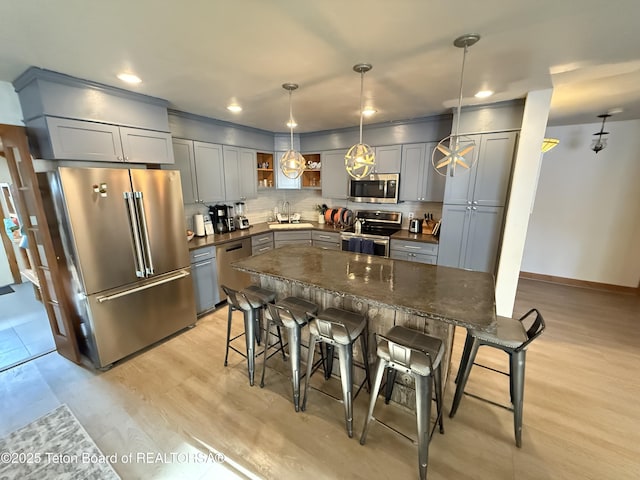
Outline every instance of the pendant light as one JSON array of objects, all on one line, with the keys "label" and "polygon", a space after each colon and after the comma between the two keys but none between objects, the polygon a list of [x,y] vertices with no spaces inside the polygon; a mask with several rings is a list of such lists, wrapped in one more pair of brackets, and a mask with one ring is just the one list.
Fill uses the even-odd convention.
[{"label": "pendant light", "polygon": [[345,155],[345,167],[349,175],[355,179],[361,179],[373,172],[375,165],[375,155],[373,149],[368,145],[362,143],[363,113],[363,88],[364,74],[372,69],[372,65],[363,63],[354,65],[353,70],[361,74],[360,104],[360,120],[359,143],[352,146]]},{"label": "pendant light", "polygon": [[292,92],[298,88],[298,84],[290,83],[286,83],[281,86],[289,92],[289,120],[287,125],[290,127],[290,149],[284,153],[279,162],[280,169],[286,177],[293,179],[300,177],[304,170],[306,162],[304,158],[299,152],[294,149],[293,131],[295,123],[293,119],[292,110]]},{"label": "pendant light", "polygon": [[603,135],[607,135],[610,133],[604,131],[604,126],[607,118],[611,116],[611,114],[603,114],[597,116],[602,119],[602,124],[600,132],[594,133],[593,135],[598,137],[593,140],[591,149],[597,154],[600,151],[604,149],[607,145],[607,138],[602,138]]},{"label": "pendant light", "polygon": [[463,93],[464,70],[467,52],[469,47],[477,43],[480,38],[479,34],[466,34],[459,37],[454,40],[454,46],[464,49],[460,81],[460,85],[456,121],[455,128],[451,135],[440,141],[432,152],[432,164],[436,172],[441,175],[445,176],[448,172],[450,176],[455,176],[462,168],[462,171],[469,171],[475,161],[475,156],[472,154],[470,159],[466,159],[465,155],[469,154],[475,147],[475,143],[470,137],[461,137],[458,135],[461,112],[461,108]]}]

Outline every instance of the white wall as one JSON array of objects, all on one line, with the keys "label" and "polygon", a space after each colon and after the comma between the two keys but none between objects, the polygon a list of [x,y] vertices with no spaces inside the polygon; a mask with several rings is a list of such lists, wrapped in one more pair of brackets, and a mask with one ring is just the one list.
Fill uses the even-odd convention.
[{"label": "white wall", "polygon": [[8,82],[0,81],[0,123],[5,124],[24,126],[23,117],[21,108],[18,97],[14,89],[12,84]]},{"label": "white wall", "polygon": [[608,146],[596,155],[590,148],[594,132],[600,131],[600,123],[552,127],[548,127],[546,136],[558,138],[561,144],[544,155],[533,213],[531,214],[521,271],[637,288],[640,277],[640,120],[618,122],[612,121],[606,123],[606,130],[610,132]]}]

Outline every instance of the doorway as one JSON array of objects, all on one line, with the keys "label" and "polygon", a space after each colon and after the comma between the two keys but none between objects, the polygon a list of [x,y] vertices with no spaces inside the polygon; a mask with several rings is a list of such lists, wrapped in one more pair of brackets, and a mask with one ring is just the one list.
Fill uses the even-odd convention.
[{"label": "doorway", "polygon": [[[0,248],[0,371],[2,371],[55,350],[55,344],[46,312],[37,287],[37,279],[31,274],[32,270],[26,248],[26,236],[22,235],[20,218],[13,199],[11,175],[5,158],[0,153],[0,215],[2,219],[2,248]],[[36,283],[32,283],[29,278]]]}]

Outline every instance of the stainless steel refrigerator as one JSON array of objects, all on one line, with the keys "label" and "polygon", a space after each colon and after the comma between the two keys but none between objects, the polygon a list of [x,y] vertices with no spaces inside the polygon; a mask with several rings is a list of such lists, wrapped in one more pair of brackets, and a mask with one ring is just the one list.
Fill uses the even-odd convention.
[{"label": "stainless steel refrigerator", "polygon": [[49,225],[57,255],[66,274],[66,289],[76,316],[77,331],[82,339],[81,349],[97,367],[103,368],[168,336],[196,322],[196,315],[179,172],[162,170],[59,167],[56,172],[48,172],[39,178]]}]

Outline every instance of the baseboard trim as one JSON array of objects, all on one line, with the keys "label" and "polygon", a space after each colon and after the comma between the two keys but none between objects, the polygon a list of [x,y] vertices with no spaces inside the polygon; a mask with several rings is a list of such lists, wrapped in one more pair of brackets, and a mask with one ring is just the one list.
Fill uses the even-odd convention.
[{"label": "baseboard trim", "polygon": [[601,290],[637,295],[640,295],[640,287],[631,287],[587,281],[542,274],[521,271],[519,277],[521,278],[547,282],[552,283]]}]

